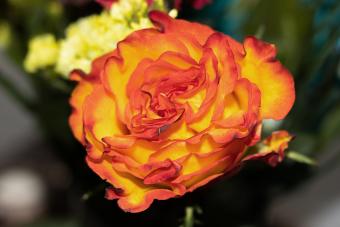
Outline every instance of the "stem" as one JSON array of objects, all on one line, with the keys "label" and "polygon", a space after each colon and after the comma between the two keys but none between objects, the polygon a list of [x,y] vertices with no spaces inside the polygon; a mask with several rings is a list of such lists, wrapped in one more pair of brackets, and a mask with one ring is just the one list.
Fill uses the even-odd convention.
[{"label": "stem", "polygon": [[186,207],[185,212],[185,216],[184,220],[183,227],[194,227],[194,207],[188,206],[190,207]]}]

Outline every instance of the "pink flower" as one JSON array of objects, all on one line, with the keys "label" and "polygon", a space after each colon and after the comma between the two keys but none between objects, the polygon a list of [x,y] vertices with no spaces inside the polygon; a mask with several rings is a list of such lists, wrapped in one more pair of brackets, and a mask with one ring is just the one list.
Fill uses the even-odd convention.
[{"label": "pink flower", "polygon": [[96,2],[97,2],[103,6],[104,7],[108,9],[112,7],[111,6],[113,3],[119,1],[117,0],[96,0]]},{"label": "pink flower", "polygon": [[[211,0],[189,0],[189,2],[195,9],[199,10],[206,6],[206,5],[211,3]],[[183,0],[175,0],[175,7],[176,9],[180,9],[182,6]]]}]

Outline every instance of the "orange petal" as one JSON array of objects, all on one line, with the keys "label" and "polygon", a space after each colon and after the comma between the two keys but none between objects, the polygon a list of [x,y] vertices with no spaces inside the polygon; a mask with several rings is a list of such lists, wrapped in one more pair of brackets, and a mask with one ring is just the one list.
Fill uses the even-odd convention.
[{"label": "orange petal", "polygon": [[112,92],[117,100],[118,112],[118,117],[124,122],[128,122],[124,115],[125,115],[126,106],[128,102],[128,96],[127,85],[137,67],[142,61],[151,60],[155,60],[161,56],[164,52],[171,51],[181,53],[188,55],[188,52],[184,44],[177,39],[174,35],[164,34],[155,29],[145,29],[134,32],[125,39],[117,44],[117,56],[113,56],[106,62],[105,71],[102,76],[102,80],[104,85],[108,91]]},{"label": "orange petal", "polygon": [[175,162],[173,162],[169,160],[170,164],[167,166],[162,167],[155,170],[148,174],[144,179],[144,183],[148,185],[151,184],[156,184],[168,182],[177,177],[181,168],[181,166]]},{"label": "orange petal", "polygon": [[118,55],[117,54],[117,52],[115,50],[97,58],[92,62],[91,66],[91,70],[90,75],[93,77],[98,77],[99,80],[100,78],[101,74],[106,63],[106,62],[110,57]]},{"label": "orange petal", "polygon": [[232,91],[239,76],[237,65],[235,61],[234,55],[230,46],[229,41],[226,36],[220,33],[216,33],[209,38],[204,48],[211,48],[214,52],[215,56],[217,57],[218,63],[218,70],[220,77],[218,86],[216,104],[216,108],[212,119],[218,119],[222,113],[218,107],[224,106],[224,100],[226,96]]},{"label": "orange petal", "polygon": [[262,122],[258,122],[258,123],[254,128],[252,132],[248,137],[248,139],[244,142],[248,145],[246,146],[253,146],[257,144],[261,139],[262,129]]},{"label": "orange petal", "polygon": [[[219,82],[217,86],[217,94],[215,95],[215,99],[213,103],[210,107],[205,106],[206,111],[204,111],[204,116],[200,112],[200,117],[192,123],[190,125],[193,129],[199,132],[205,129],[210,125],[212,120],[215,120],[221,117],[223,110],[225,97],[233,91],[236,81],[238,78],[238,68],[234,58],[233,50],[230,47],[228,38],[224,35],[220,33],[215,33],[209,37],[204,47],[205,55],[205,61],[209,60],[209,55],[213,54],[217,61],[217,69],[219,77]],[[212,57],[212,66],[208,67],[209,75],[214,75],[214,61]],[[211,97],[208,101],[212,101]]]},{"label": "orange petal", "polygon": [[104,142],[113,149],[127,149],[131,147],[135,144],[136,140],[136,138],[132,136],[128,135],[111,135],[113,136],[105,137],[101,140]]},{"label": "orange petal", "polygon": [[246,128],[251,128],[257,123],[258,119],[258,115],[260,107],[260,92],[258,88],[254,84],[250,83],[247,79],[242,78],[242,79],[237,80],[233,92],[225,96],[224,105],[223,104],[224,110],[223,109],[222,119],[214,121],[215,125],[225,128],[239,127]]},{"label": "orange petal", "polygon": [[238,128],[229,128],[211,127],[213,128],[209,129],[208,134],[211,135],[215,142],[223,144],[227,143],[235,139],[239,139],[247,137],[252,129],[250,129],[244,128],[246,129]]},{"label": "orange petal", "polygon": [[247,155],[243,160],[244,161],[256,159],[263,159],[267,161],[271,166],[275,166],[283,160],[284,156],[284,151],[288,148],[288,144],[294,137],[291,135],[286,131],[282,130],[283,131],[276,131],[272,133],[272,135],[267,138],[263,141],[263,146],[254,154]]},{"label": "orange petal", "polygon": [[153,22],[155,26],[159,27],[163,32],[168,33],[176,33],[180,38],[180,33],[187,33],[197,38],[200,44],[203,45],[206,41],[207,39],[214,31],[209,27],[201,24],[189,22],[184,20],[175,19],[171,18],[168,14],[158,11],[150,11],[149,16],[150,20]]},{"label": "orange petal", "polygon": [[226,172],[230,171],[240,164],[241,158],[245,149],[245,145],[240,141],[230,142],[226,147],[224,147],[209,153],[194,153],[186,157],[184,161],[181,163],[182,167],[181,173],[179,177],[172,182],[174,183],[183,183],[188,187],[193,189],[206,183],[218,176]]},{"label": "orange petal", "polygon": [[107,59],[115,54],[115,52],[111,52],[95,59],[92,63],[91,74],[87,75],[80,70],[75,70],[70,73],[70,80],[79,82],[78,84],[72,93],[70,100],[70,104],[72,108],[72,113],[69,118],[69,123],[72,131],[77,140],[81,142],[84,146],[85,142],[83,132],[83,105],[86,98],[92,92],[94,84],[95,83],[99,82],[101,72]]},{"label": "orange petal", "polygon": [[91,169],[99,175],[103,180],[107,180],[116,190],[107,192],[106,197],[109,199],[118,199],[118,205],[124,210],[128,212],[140,212],[146,209],[150,206],[154,199],[163,200],[176,196],[176,194],[169,189],[161,189],[155,188],[151,186],[144,185],[142,181],[128,174],[123,174],[118,172],[112,168],[111,160],[105,156],[101,161],[95,161],[87,157],[86,161]]},{"label": "orange petal", "polygon": [[279,120],[284,118],[290,110],[295,100],[295,94],[293,77],[290,73],[279,61],[275,59],[276,53],[276,49],[274,45],[266,43],[256,39],[255,37],[247,37],[244,42],[245,56],[239,63],[241,66],[241,75],[257,85],[261,92],[261,114],[262,118],[266,119],[270,118],[271,119]]},{"label": "orange petal", "polygon": [[172,191],[167,189],[159,189],[155,188],[155,189],[149,191],[145,193],[145,194],[142,201],[140,203],[137,198],[138,203],[133,199],[129,197],[124,197],[120,199],[119,198],[118,204],[120,208],[127,212],[135,213],[144,211],[144,210],[148,209],[154,200],[166,200],[173,197],[177,196],[179,196]]},{"label": "orange petal", "polygon": [[90,80],[86,80],[86,76],[83,72],[79,71],[73,71],[70,76],[72,80],[76,80],[80,82],[78,84],[76,87],[73,91],[69,102],[72,108],[72,113],[69,118],[69,123],[72,131],[77,140],[81,142],[84,146],[85,143],[83,131],[83,105],[86,98],[91,93],[93,89],[93,85]]},{"label": "orange petal", "polygon": [[214,105],[213,102],[215,99],[216,94],[219,80],[218,75],[218,68],[217,70],[218,63],[216,57],[211,49],[205,49],[203,57],[200,62],[200,66],[204,69],[202,73],[205,75],[204,82],[199,90],[193,95],[189,98],[185,99],[187,103],[186,114],[186,122],[191,125],[192,128],[198,132],[199,132],[205,129],[209,126],[212,115],[209,114],[209,110],[211,110],[211,114],[214,109]]},{"label": "orange petal", "polygon": [[124,134],[123,128],[116,115],[115,100],[110,94],[105,91],[103,87],[99,85],[95,85],[92,92],[86,99],[84,105],[84,127],[86,139],[89,145],[91,145],[88,150],[90,156],[95,159],[100,158],[104,150],[102,142],[102,138],[118,135],[118,136]]},{"label": "orange petal", "polygon": [[194,131],[191,130],[187,125],[183,119],[180,120],[170,125],[169,126],[167,129],[160,133],[160,139],[163,140],[171,140],[169,141],[176,140],[185,140],[195,135]]}]

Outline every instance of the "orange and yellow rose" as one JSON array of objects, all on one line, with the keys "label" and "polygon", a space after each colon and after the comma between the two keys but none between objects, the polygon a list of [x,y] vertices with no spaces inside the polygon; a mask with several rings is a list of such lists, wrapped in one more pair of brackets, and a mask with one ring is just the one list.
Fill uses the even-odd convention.
[{"label": "orange and yellow rose", "polygon": [[275,59],[276,51],[275,46],[261,41],[253,37],[248,37],[242,44],[228,36],[213,30],[206,26],[181,20],[176,20],[161,12],[153,11],[149,16],[156,27],[136,31],[120,42],[115,50],[95,60],[88,76],[76,69],[71,75],[71,79],[78,81],[70,101],[73,111],[69,120],[74,136],[86,147],[87,153],[86,159],[88,166],[103,179],[112,185],[106,192],[107,199],[118,199],[118,204],[124,211],[139,212],[148,208],[154,199],[163,200],[182,195],[206,184],[210,181],[237,168],[246,160],[258,158],[270,158],[273,165],[280,161],[291,137],[287,132],[279,132],[265,143],[268,149],[247,156],[246,149],[260,141],[262,119],[283,119],[291,109],[295,98],[294,83],[291,74]]}]

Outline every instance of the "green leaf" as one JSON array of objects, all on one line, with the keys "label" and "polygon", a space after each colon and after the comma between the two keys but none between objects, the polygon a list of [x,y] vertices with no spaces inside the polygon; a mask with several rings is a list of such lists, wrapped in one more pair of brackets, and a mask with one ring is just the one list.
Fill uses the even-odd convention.
[{"label": "green leaf", "polygon": [[316,161],[313,159],[300,153],[293,151],[289,151],[287,154],[287,158],[288,158],[294,161],[305,164],[314,166],[318,165]]}]

